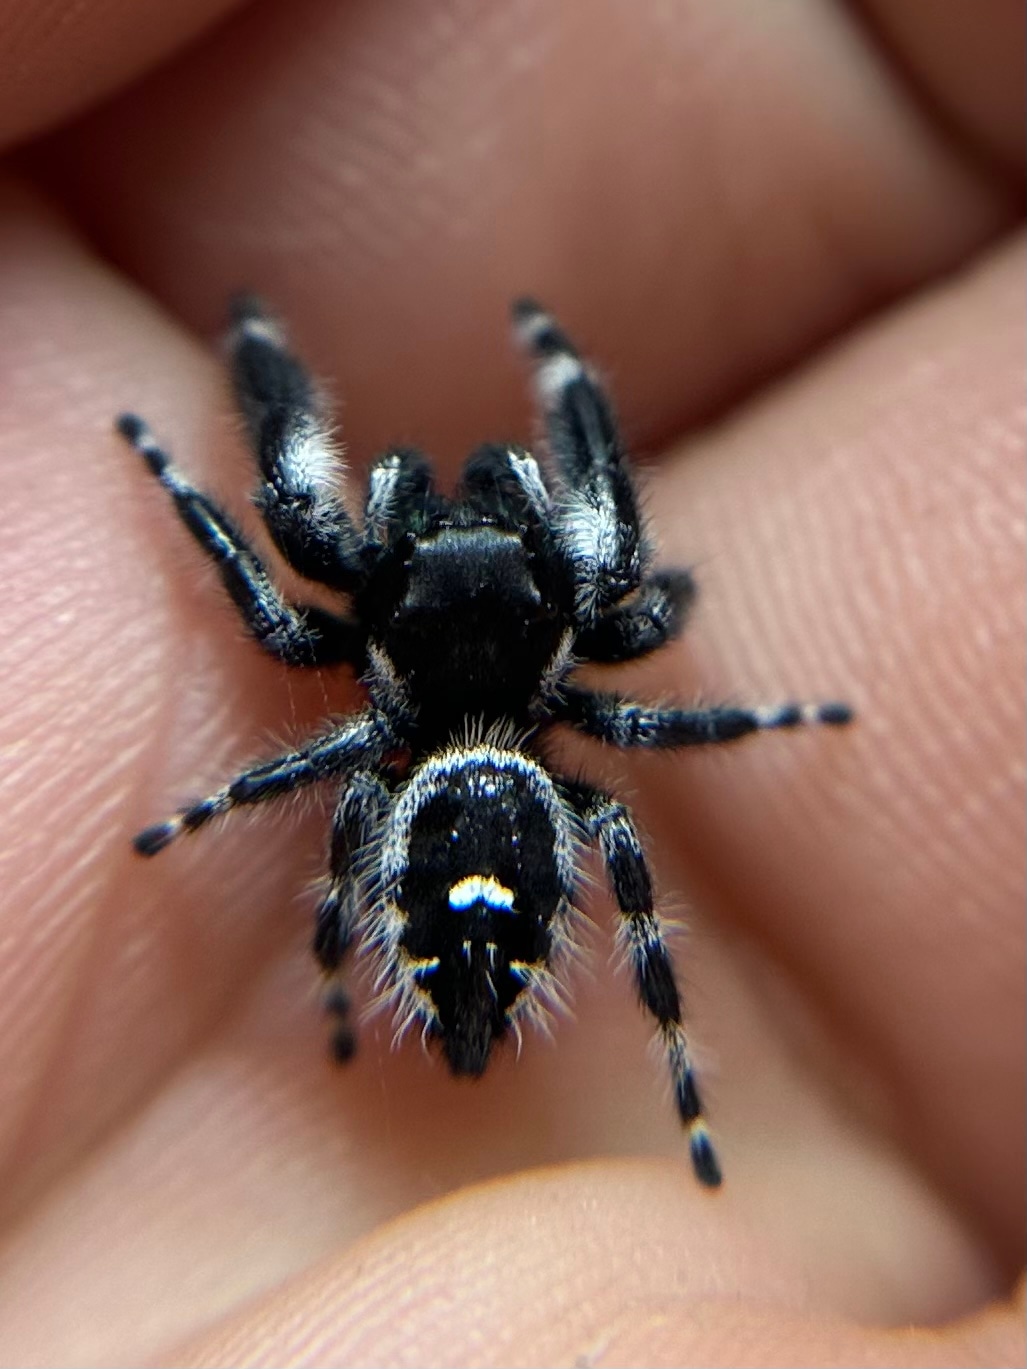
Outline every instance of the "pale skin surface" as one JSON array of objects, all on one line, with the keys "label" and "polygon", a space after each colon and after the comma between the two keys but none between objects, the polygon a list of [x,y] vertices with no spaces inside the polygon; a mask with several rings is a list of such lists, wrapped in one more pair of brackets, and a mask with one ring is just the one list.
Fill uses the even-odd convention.
[{"label": "pale skin surface", "polygon": [[[1022,6],[945,7],[875,0],[873,26],[841,6],[587,3],[437,6],[305,0],[243,7],[217,32],[225,3],[32,5],[0,2],[0,133],[13,150],[35,132],[0,191],[0,608],[4,614],[0,720],[0,1358],[6,1363],[1015,1365],[1023,1356],[1024,1006],[1022,789]],[[548,302],[607,371],[633,444],[650,456],[646,495],[665,560],[698,566],[702,603],[684,639],[616,680],[644,697],[848,698],[860,714],[851,730],[759,737],[715,754],[633,758],[572,751],[634,800],[668,911],[689,913],[677,953],[727,1184],[712,1196],[695,1183],[627,977],[608,963],[614,914],[597,886],[590,968],[576,974],[576,1014],[470,1088],[374,1019],[348,1072],[327,1063],[306,924],[326,827],[317,805],[241,818],[145,863],[131,853],[130,834],[274,746],[356,698],[344,678],[285,676],[243,640],[211,574],[110,422],[125,407],[144,413],[196,478],[242,509],[247,472],[210,342],[230,287],[264,291],[339,396],[354,475],[391,438],[423,442],[447,473],[478,439],[531,434],[521,372],[504,349],[505,302],[526,289]],[[70,125],[103,92],[114,105]]]}]

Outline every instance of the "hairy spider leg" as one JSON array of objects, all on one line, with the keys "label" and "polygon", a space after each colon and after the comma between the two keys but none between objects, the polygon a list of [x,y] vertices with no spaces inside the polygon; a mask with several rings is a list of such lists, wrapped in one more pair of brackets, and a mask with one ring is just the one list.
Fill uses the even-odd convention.
[{"label": "hairy spider leg", "polygon": [[402,537],[423,531],[439,502],[435,493],[431,468],[423,454],[413,448],[395,448],[378,458],[369,472],[365,509],[365,535],[370,548],[389,548]]},{"label": "hairy spider leg", "polygon": [[582,660],[600,663],[616,663],[638,658],[657,650],[679,634],[698,591],[695,581],[689,570],[656,571],[644,580],[636,595],[606,611],[591,624],[578,632],[575,639],[575,654]]},{"label": "hairy spider leg", "polygon": [[649,556],[643,533],[641,516],[624,449],[611,406],[599,382],[562,329],[536,302],[524,298],[513,306],[515,337],[534,363],[536,392],[545,421],[549,447],[561,480],[560,496],[553,514],[559,534],[577,570],[578,614],[580,626],[590,626],[600,614],[640,586]]},{"label": "hairy spider leg", "polygon": [[397,743],[393,727],[384,713],[370,708],[348,717],[332,732],[314,739],[298,750],[259,764],[244,771],[215,793],[188,806],[174,817],[145,829],[134,838],[135,849],[144,856],[155,855],[183,833],[193,832],[214,818],[240,805],[253,805],[275,799],[292,791],[354,770],[382,757]]},{"label": "hairy spider leg", "polygon": [[680,631],[697,589],[687,569],[646,573],[650,554],[627,457],[609,401],[597,377],[556,322],[532,300],[520,300],[514,307],[515,330],[519,341],[535,362],[536,387],[547,425],[549,443],[564,485],[553,515],[577,571],[580,628],[574,643],[574,654],[581,660],[610,663],[634,659],[658,649]]},{"label": "hairy spider leg", "polygon": [[788,704],[749,708],[724,706],[701,709],[645,706],[617,694],[594,691],[574,686],[564,686],[549,704],[550,716],[596,739],[621,748],[635,747],[665,749],[728,742],[757,731],[790,728],[807,724],[845,725],[852,720],[852,709],[839,701],[816,704]]},{"label": "hairy spider leg", "polygon": [[509,521],[512,526],[546,526],[551,516],[551,497],[538,463],[526,449],[515,444],[485,443],[475,450],[465,464],[460,483],[460,494],[471,502],[479,512]]},{"label": "hairy spider leg", "polygon": [[[553,514],[551,498],[538,463],[528,451],[518,445],[489,443],[481,446],[471,455],[464,467],[458,492],[462,501],[476,512],[517,533],[529,554],[532,575],[545,601],[569,621],[573,616],[575,593],[575,568],[553,530]],[[570,631],[556,649],[560,660],[568,656],[571,636]]]},{"label": "hairy spider leg", "polygon": [[[316,912],[313,945],[314,955],[326,974],[336,974],[352,942],[361,916],[361,890],[357,867],[362,852],[367,849],[390,802],[389,790],[377,774],[360,769],[349,778],[340,796],[333,819],[330,854],[330,884]],[[356,1035],[349,1020],[350,1000],[341,984],[334,984],[327,995],[326,1006],[339,1020],[333,1034],[333,1049],[337,1059],[344,1061],[352,1057],[356,1046]]]},{"label": "hairy spider leg", "polygon": [[209,497],[187,482],[155,439],[147,424],[135,414],[122,414],[117,421],[118,432],[128,440],[173,499],[179,517],[217,567],[223,583],[236,606],[250,635],[273,657],[289,666],[316,667],[346,662],[357,664],[364,658],[362,636],[353,624],[314,606],[291,606],[274,586],[263,565],[239,531]]},{"label": "hairy spider leg", "polygon": [[651,876],[635,826],[625,806],[590,785],[562,783],[563,790],[581,818],[592,841],[598,844],[605,864],[610,885],[623,919],[623,930],[640,1001],[657,1022],[660,1039],[667,1056],[677,1109],[688,1134],[691,1159],[696,1175],[703,1184],[714,1188],[721,1183],[721,1169],[707,1128],[683,1024],[680,995],[660,919],[654,909]]},{"label": "hairy spider leg", "polygon": [[233,324],[227,341],[237,402],[245,419],[261,477],[255,500],[276,545],[288,563],[303,576],[341,590],[352,590],[363,580],[362,537],[342,504],[339,487],[343,466],[321,415],[313,383],[304,365],[289,350],[282,327],[249,295],[233,300]]}]

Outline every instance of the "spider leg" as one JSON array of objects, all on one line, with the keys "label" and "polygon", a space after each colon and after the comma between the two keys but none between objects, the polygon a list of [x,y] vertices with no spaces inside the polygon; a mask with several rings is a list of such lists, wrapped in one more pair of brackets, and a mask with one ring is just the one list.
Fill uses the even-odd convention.
[{"label": "spider leg", "polygon": [[550,495],[537,462],[529,452],[517,445],[489,443],[481,446],[470,456],[463,470],[460,489],[478,511],[508,520],[512,526],[527,525],[534,528],[546,528],[551,516]]},{"label": "spider leg", "polygon": [[[469,457],[461,477],[459,493],[468,506],[519,536],[531,560],[532,574],[546,604],[556,606],[564,617],[574,617],[576,568],[554,531],[551,498],[541,471],[533,456],[523,448],[513,444],[484,444]],[[565,648],[571,647],[569,633]]]},{"label": "spider leg", "polygon": [[619,747],[674,748],[729,742],[756,731],[795,727],[806,724],[844,725],[852,719],[852,709],[839,701],[819,704],[788,704],[750,708],[724,706],[702,709],[645,706],[613,693],[602,693],[574,686],[564,686],[547,702],[551,719],[556,722],[564,722],[590,736]]},{"label": "spider leg", "polygon": [[208,496],[191,485],[172,463],[168,454],[159,446],[145,421],[133,414],[122,414],[117,421],[118,431],[144,459],[148,467],[171,496],[182,522],[216,565],[224,585],[240,613],[247,630],[265,651],[288,666],[317,667],[346,662],[359,666],[364,657],[362,637],[353,624],[313,606],[293,606],[285,600],[270,579],[262,563],[224,513]]},{"label": "spider leg", "polygon": [[533,300],[520,300],[512,307],[516,336],[535,364],[536,390],[545,419],[548,441],[562,484],[554,518],[561,540],[576,569],[579,623],[589,627],[598,615],[636,589],[642,581],[648,556],[637,499],[625,452],[610,404],[597,378],[559,326]]},{"label": "spider leg", "polygon": [[192,804],[173,817],[139,832],[134,841],[135,849],[144,856],[154,856],[182,834],[194,831],[214,818],[240,805],[253,805],[275,799],[297,789],[355,770],[379,759],[398,741],[386,716],[370,708],[349,717],[333,731],[310,742],[302,748],[244,770],[217,792]]},{"label": "spider leg", "polygon": [[[327,892],[317,910],[313,943],[313,953],[327,975],[336,973],[353,939],[360,913],[360,893],[355,867],[361,853],[367,846],[389,802],[389,793],[381,779],[371,771],[359,770],[350,777],[341,795],[333,818],[330,861],[331,881]],[[332,987],[326,1000],[327,1007],[339,1020],[333,1035],[333,1052],[340,1061],[351,1057],[355,1048],[355,1035],[348,1022],[349,998],[340,984]]]},{"label": "spider leg", "polygon": [[365,526],[368,545],[373,548],[388,547],[405,534],[416,535],[425,528],[435,504],[431,467],[423,455],[414,449],[397,448],[380,457],[370,469],[365,510]]},{"label": "spider leg", "polygon": [[688,1133],[691,1158],[697,1178],[705,1185],[716,1188],[721,1182],[721,1170],[705,1121],[682,1019],[681,1001],[672,961],[660,919],[654,908],[651,876],[634,823],[625,807],[592,786],[561,782],[561,788],[584,824],[589,836],[600,848],[612,890],[623,919],[623,930],[641,1004],[655,1019],[668,1062],[678,1113]]},{"label": "spider leg", "polygon": [[621,662],[643,656],[659,648],[679,633],[696,594],[696,585],[689,571],[682,570],[655,572],[645,579],[635,596],[609,610],[577,634],[574,644],[575,655],[583,660],[601,663]]},{"label": "spider leg", "polygon": [[276,545],[288,563],[302,575],[340,590],[353,590],[362,579],[361,536],[342,504],[336,487],[341,466],[320,413],[314,386],[303,364],[290,352],[280,325],[267,316],[258,302],[245,295],[233,301],[232,328],[227,341],[237,402],[245,418],[261,476],[256,501]]}]

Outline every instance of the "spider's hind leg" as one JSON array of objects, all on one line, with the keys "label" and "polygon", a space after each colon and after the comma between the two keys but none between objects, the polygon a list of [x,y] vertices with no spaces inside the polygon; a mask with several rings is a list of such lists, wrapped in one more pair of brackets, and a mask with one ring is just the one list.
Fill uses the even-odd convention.
[{"label": "spider's hind leg", "polygon": [[[353,939],[361,910],[357,865],[361,854],[367,847],[389,802],[388,790],[379,777],[370,771],[359,771],[349,778],[338,802],[332,826],[329,887],[317,910],[313,946],[315,956],[326,974],[336,976]],[[356,1037],[349,1020],[350,1002],[344,987],[336,979],[326,994],[326,1008],[338,1019],[333,1034],[333,1052],[338,1060],[347,1061],[355,1051]]]},{"label": "spider's hind leg", "polygon": [[361,536],[342,504],[337,486],[341,465],[320,412],[314,385],[305,367],[289,349],[281,326],[249,295],[234,299],[228,345],[236,397],[248,428],[261,477],[255,500],[279,551],[299,574],[339,590],[353,590],[362,580]]},{"label": "spider's hind leg", "polygon": [[613,893],[622,916],[625,937],[640,1002],[656,1021],[667,1059],[678,1113],[687,1131],[692,1165],[699,1180],[708,1187],[721,1185],[720,1167],[706,1124],[683,1024],[681,1002],[670,953],[659,917],[654,908],[651,876],[639,838],[627,809],[606,794],[585,784],[563,782],[563,792],[581,819],[591,839],[599,845]]}]

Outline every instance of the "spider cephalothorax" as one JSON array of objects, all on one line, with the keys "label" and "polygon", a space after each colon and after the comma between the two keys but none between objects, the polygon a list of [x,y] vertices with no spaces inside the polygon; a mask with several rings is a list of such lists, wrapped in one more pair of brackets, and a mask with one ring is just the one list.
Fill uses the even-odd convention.
[{"label": "spider cephalothorax", "polygon": [[[677,632],[695,587],[686,571],[654,571],[626,456],[607,400],[594,374],[553,320],[530,300],[514,306],[515,331],[533,362],[551,458],[545,477],[530,452],[510,444],[484,446],[469,459],[453,497],[436,491],[428,463],[414,450],[391,450],[373,465],[361,521],[346,509],[337,486],[338,471],[309,377],[275,324],[252,299],[238,301],[229,341],[236,392],[259,466],[258,506],[279,552],[294,569],[342,596],[339,613],[287,603],[248,544],[216,505],[181,476],[140,418],[124,414],[118,426],[172,497],[180,517],[215,564],[249,631],[273,657],[293,667],[351,666],[366,686],[368,705],[299,749],[241,772],[221,790],[138,835],[136,849],[147,856],[237,805],[258,803],[320,781],[334,781],[339,795],[332,828],[329,881],[316,915],[314,951],[326,973],[336,976],[350,943],[359,935],[378,953],[381,985],[396,1002],[399,1026],[418,1019],[427,1040],[438,1041],[454,1073],[480,1075],[494,1045],[557,990],[563,952],[571,945],[578,850],[585,842],[598,845],[618,904],[640,1001],[657,1021],[697,1176],[708,1186],[720,1183],[720,1169],[706,1129],[682,1024],[681,1002],[644,854],[628,810],[599,788],[549,772],[539,743],[546,730],[560,723],[618,747],[674,748],[731,741],[755,730],[848,721],[844,704],[706,709],[651,707],[579,686],[570,678],[579,663],[616,663],[652,653]],[[338,1055],[353,1050],[343,993],[335,992]]]}]

